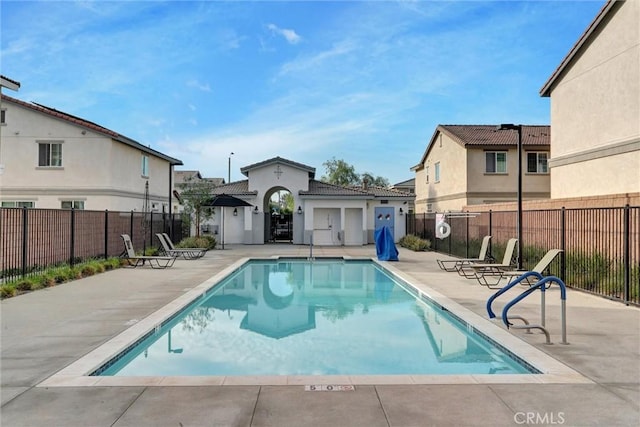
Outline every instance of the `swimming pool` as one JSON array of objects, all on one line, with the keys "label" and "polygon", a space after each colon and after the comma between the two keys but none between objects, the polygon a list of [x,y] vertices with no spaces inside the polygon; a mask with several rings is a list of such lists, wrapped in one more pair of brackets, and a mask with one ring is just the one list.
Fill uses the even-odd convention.
[{"label": "swimming pool", "polygon": [[539,372],[453,315],[371,260],[326,260],[278,259],[274,260],[250,260],[185,307],[94,371],[91,375],[108,376],[216,376],[309,375],[450,375],[473,374],[530,374]]}]

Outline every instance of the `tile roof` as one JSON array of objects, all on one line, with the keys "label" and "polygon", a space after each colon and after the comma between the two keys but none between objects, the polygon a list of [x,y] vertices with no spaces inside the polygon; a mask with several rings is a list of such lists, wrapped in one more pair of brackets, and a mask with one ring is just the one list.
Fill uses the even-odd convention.
[{"label": "tile roof", "polygon": [[212,194],[227,194],[236,196],[240,196],[244,195],[249,196],[253,196],[257,195],[257,191],[248,191],[248,180],[242,180],[220,185],[216,187],[212,190]]},{"label": "tile roof", "polygon": [[[496,131],[498,125],[441,125],[437,128],[465,147],[470,145],[477,146],[487,146],[504,145],[517,146],[517,132],[505,130],[506,131]],[[521,135],[523,145],[550,145],[550,126],[546,125],[522,125]]]},{"label": "tile roof", "polygon": [[390,188],[374,186],[369,185],[366,191],[363,187],[357,186],[351,188],[359,189],[368,193],[375,197],[394,198],[415,198],[415,195],[401,190]]},{"label": "tile roof", "polygon": [[8,101],[15,104],[34,111],[81,126],[94,131],[108,136],[119,142],[133,147],[147,153],[163,159],[174,165],[183,165],[181,160],[173,158],[140,143],[116,132],[92,122],[70,114],[36,103],[31,103],[19,100],[3,94],[1,95],[2,101]]},{"label": "tile roof", "polygon": [[348,187],[344,187],[323,182],[311,179],[313,180],[309,180],[309,191],[300,191],[299,194],[306,196],[320,196],[343,197],[369,198],[373,195],[360,189]]}]

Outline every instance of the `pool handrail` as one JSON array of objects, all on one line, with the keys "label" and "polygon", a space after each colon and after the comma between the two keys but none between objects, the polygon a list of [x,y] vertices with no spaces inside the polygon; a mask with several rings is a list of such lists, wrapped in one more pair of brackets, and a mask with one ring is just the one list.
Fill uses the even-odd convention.
[{"label": "pool handrail", "polygon": [[526,279],[528,280],[530,277],[534,277],[538,280],[542,280],[543,276],[536,271],[528,271],[512,280],[506,285],[490,296],[486,303],[486,307],[489,318],[492,319],[496,317],[496,316],[491,306],[494,300],[499,296],[505,293],[510,289],[519,284]]},{"label": "pool handrail", "polygon": [[[504,306],[502,313],[502,321],[508,328],[512,327],[516,329],[541,329],[545,334],[547,338],[547,343],[550,344],[549,335],[546,329],[543,325],[534,325],[516,326],[511,324],[508,319],[508,311],[516,304],[534,292],[534,291],[539,289],[543,294],[546,290],[547,283],[555,283],[560,287],[561,295],[561,316],[562,344],[569,344],[566,339],[566,286],[562,280],[555,276],[546,276],[528,288]],[[543,311],[544,309],[544,302],[543,304]]]}]

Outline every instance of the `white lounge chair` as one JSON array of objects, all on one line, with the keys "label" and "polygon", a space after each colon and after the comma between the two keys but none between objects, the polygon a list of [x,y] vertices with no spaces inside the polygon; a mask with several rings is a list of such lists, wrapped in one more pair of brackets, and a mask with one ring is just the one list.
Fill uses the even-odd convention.
[{"label": "white lounge chair", "polygon": [[181,256],[185,259],[194,259],[201,258],[206,253],[207,249],[201,248],[175,248],[172,241],[166,233],[156,233],[156,235],[161,244],[165,254],[168,256],[180,257]]},{"label": "white lounge chair", "polygon": [[466,258],[450,260],[445,260],[437,259],[438,266],[445,271],[457,271],[464,266],[470,264],[474,262],[487,262],[491,260],[491,258],[488,254],[489,243],[492,236],[485,236],[482,241],[482,242],[479,254],[477,258]]},{"label": "white lounge chair", "polygon": [[172,256],[152,256],[136,255],[133,246],[130,236],[127,234],[122,234],[121,237],[123,240],[125,248],[124,258],[128,261],[130,267],[136,267],[141,266],[147,263],[153,268],[162,269],[170,267],[174,264],[176,257]]},{"label": "white lounge chair", "polygon": [[458,272],[465,277],[477,279],[481,284],[484,276],[494,276],[498,275],[502,272],[514,269],[513,268],[512,259],[518,239],[512,237],[507,243],[502,261],[499,263],[475,263],[473,262],[460,268]]},{"label": "white lounge chair", "polygon": [[[509,279],[508,284],[512,284],[512,279],[525,275],[525,273],[532,272],[536,273],[541,276],[542,276],[544,272],[550,265],[553,261],[563,250],[559,249],[550,249],[531,270],[526,271],[518,270],[502,271],[493,276],[497,279],[491,283],[484,277],[478,281],[482,284],[492,288],[505,278]],[[538,279],[535,275],[527,275],[526,277],[520,280],[524,286],[534,284],[530,281],[533,279],[536,283]]]}]

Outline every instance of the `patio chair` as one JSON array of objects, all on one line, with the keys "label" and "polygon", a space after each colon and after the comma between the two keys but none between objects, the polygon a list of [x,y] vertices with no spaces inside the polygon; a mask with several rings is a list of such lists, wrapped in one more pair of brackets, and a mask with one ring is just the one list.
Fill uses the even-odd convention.
[{"label": "patio chair", "polygon": [[[509,278],[508,285],[513,285],[512,279],[516,279],[524,285],[531,285],[540,280],[543,275],[543,273],[550,265],[553,261],[563,250],[559,249],[552,249],[547,252],[533,268],[527,271],[519,270],[502,271],[493,276],[496,279],[489,282],[486,276],[478,279],[480,283],[492,289],[499,288],[498,284],[503,278]],[[527,273],[536,273],[534,274],[525,274]]]},{"label": "patio chair", "polygon": [[489,243],[491,238],[492,237],[488,235],[483,238],[479,254],[477,258],[464,258],[460,259],[448,260],[437,259],[438,266],[445,271],[457,271],[465,265],[467,265],[473,262],[488,262],[494,260],[488,253]]},{"label": "patio chair", "polygon": [[201,258],[206,253],[207,249],[199,248],[175,248],[172,241],[166,233],[156,233],[156,235],[161,244],[163,249],[166,256],[180,257],[181,256],[185,259],[194,259]]},{"label": "patio chair", "polygon": [[464,266],[458,270],[458,273],[467,278],[477,279],[481,283],[482,278],[485,276],[495,276],[505,271],[512,270],[513,266],[512,262],[513,256],[518,239],[516,238],[511,238],[507,243],[502,261],[499,263],[477,263],[473,262]]},{"label": "patio chair", "polygon": [[134,268],[148,263],[152,268],[161,269],[173,266],[176,257],[172,256],[152,256],[136,255],[133,246],[130,236],[127,234],[122,234],[121,237],[124,243],[125,249],[123,256],[128,262],[130,267]]}]

